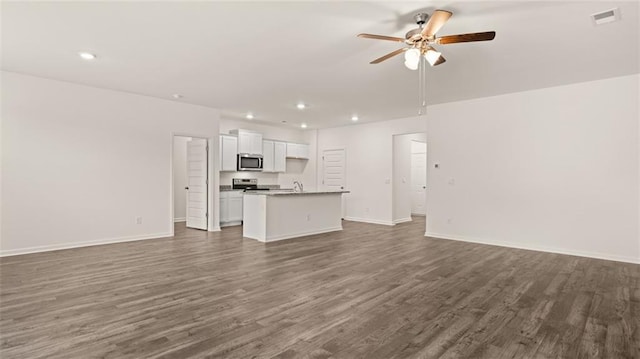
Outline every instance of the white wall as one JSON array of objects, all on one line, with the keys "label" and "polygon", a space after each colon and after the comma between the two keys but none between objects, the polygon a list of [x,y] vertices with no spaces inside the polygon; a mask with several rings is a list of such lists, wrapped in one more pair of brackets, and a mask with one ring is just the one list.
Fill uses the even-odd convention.
[{"label": "white wall", "polygon": [[[2,255],[68,247],[171,235],[173,211],[171,161],[173,133],[210,138],[210,147],[216,151],[210,162],[210,178],[215,173],[218,142],[219,111],[213,109],[114,91],[100,89],[6,72],[2,72],[2,234],[0,245]],[[136,224],[136,217],[143,217],[143,224]],[[217,212],[217,207],[210,206],[210,213]],[[212,215],[209,228],[215,226]],[[211,188],[218,186],[211,181]]]},{"label": "white wall", "polygon": [[426,142],[426,133],[411,134],[397,135],[393,136],[393,176],[392,180],[393,196],[393,222],[397,223],[411,220],[412,203],[411,163],[412,165],[412,145],[414,141]]},{"label": "white wall", "polygon": [[173,140],[173,177],[174,199],[173,203],[174,207],[174,221],[179,222],[186,220],[186,192],[185,188],[188,184],[187,173],[187,142],[190,141],[191,137],[179,136],[175,136]]},{"label": "white wall", "polygon": [[431,236],[480,242],[635,262],[640,262],[640,189],[640,127],[638,75],[621,77],[461,102],[430,106],[428,114],[428,145],[427,234]]},{"label": "white wall", "polygon": [[[339,149],[345,148],[346,164],[346,187],[351,193],[345,195],[345,219],[385,224],[389,225],[393,224],[393,188],[392,184],[393,168],[393,135],[410,133],[425,132],[426,128],[426,121],[422,118],[410,118],[361,124],[318,130],[317,143],[318,168],[322,168],[321,157],[324,150]],[[322,181],[322,171],[318,170],[317,183],[320,188]]]},{"label": "white wall", "polygon": [[315,189],[316,173],[316,130],[302,130],[290,128],[282,126],[273,126],[251,121],[247,121],[228,119],[223,118],[220,122],[220,133],[227,134],[232,130],[237,129],[244,129],[262,133],[264,139],[278,140],[287,142],[304,143],[310,145],[310,160],[287,159],[287,173],[281,173],[237,172],[220,172],[220,184],[225,185],[232,185],[232,178],[257,178],[260,184],[264,185],[269,184],[278,184],[284,188],[293,188],[293,181],[302,181],[306,189]]}]

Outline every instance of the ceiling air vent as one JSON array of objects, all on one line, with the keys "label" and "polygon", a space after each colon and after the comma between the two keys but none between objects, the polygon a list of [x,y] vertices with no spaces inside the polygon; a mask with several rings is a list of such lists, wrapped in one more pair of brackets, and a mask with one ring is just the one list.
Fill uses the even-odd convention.
[{"label": "ceiling air vent", "polygon": [[619,8],[615,8],[613,9],[591,15],[592,20],[595,26],[600,25],[620,20],[620,13]]}]

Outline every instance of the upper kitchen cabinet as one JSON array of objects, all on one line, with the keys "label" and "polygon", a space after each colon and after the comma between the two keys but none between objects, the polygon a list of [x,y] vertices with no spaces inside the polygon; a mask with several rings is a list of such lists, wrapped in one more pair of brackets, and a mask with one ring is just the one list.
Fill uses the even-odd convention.
[{"label": "upper kitchen cabinet", "polygon": [[274,142],[269,140],[263,140],[263,167],[262,172],[274,172]]},{"label": "upper kitchen cabinet", "polygon": [[286,172],[286,143],[284,142],[268,140],[263,140],[263,172]]},{"label": "upper kitchen cabinet", "polygon": [[234,136],[226,135],[220,135],[220,171],[236,171],[237,169],[238,138]]},{"label": "upper kitchen cabinet", "polygon": [[238,145],[237,149],[238,153],[243,154],[263,155],[263,145],[262,134],[257,132],[250,131],[238,129],[229,132],[237,135],[238,139]]},{"label": "upper kitchen cabinet", "polygon": [[288,143],[286,145],[286,158],[308,159],[309,157],[309,145],[306,144]]},{"label": "upper kitchen cabinet", "polygon": [[286,172],[286,142],[279,142],[275,141],[274,144],[274,172]]}]

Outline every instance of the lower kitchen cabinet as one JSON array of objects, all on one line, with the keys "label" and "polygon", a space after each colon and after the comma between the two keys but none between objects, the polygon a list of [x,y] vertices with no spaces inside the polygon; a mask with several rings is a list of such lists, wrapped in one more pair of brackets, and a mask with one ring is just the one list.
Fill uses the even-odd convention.
[{"label": "lower kitchen cabinet", "polygon": [[238,225],[242,223],[243,215],[243,191],[220,191],[220,226],[227,226]]}]

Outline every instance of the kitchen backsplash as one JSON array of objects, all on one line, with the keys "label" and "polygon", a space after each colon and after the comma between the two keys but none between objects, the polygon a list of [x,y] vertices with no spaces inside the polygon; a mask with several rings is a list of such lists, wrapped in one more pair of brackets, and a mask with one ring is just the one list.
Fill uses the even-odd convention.
[{"label": "kitchen backsplash", "polygon": [[278,177],[278,173],[272,173],[250,172],[220,172],[220,185],[232,185],[232,178],[258,178],[258,185],[266,185],[279,184]]}]

